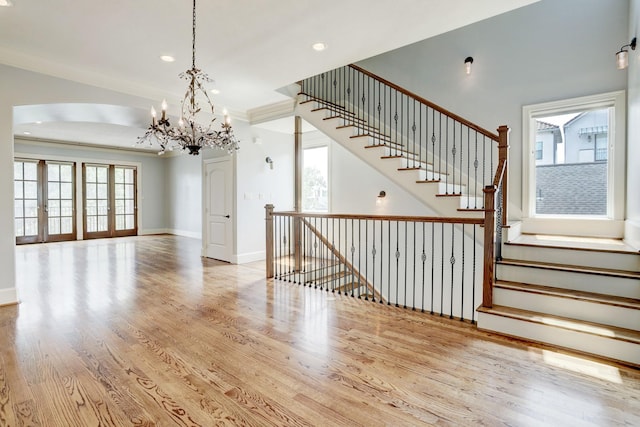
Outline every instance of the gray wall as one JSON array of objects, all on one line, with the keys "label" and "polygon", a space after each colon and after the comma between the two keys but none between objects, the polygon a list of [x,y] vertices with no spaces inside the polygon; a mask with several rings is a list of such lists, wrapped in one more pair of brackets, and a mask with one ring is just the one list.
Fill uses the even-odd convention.
[{"label": "gray wall", "polygon": [[[614,55],[622,43],[629,40],[627,29],[629,2],[624,0],[543,0],[537,3],[363,61],[359,65],[452,111],[490,130],[504,124],[512,129],[510,136],[510,215],[515,218],[521,216],[522,171],[522,106],[526,105],[618,90],[626,89],[626,74],[615,68]],[[468,76],[464,73],[463,62],[466,56],[474,57],[472,74]],[[640,98],[634,94],[638,108],[640,110]],[[640,206],[636,204],[637,213],[640,217]]]},{"label": "gray wall", "polygon": [[165,205],[163,210],[167,215],[166,226],[169,232],[176,234],[189,236],[200,239],[202,231],[202,162],[200,156],[193,156],[183,153],[178,155],[164,158],[165,170],[163,183],[165,191],[164,198]]}]

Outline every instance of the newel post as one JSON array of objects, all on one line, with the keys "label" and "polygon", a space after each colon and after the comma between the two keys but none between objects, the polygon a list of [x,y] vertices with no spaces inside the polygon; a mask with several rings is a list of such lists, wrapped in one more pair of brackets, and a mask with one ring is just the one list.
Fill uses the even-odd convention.
[{"label": "newel post", "polygon": [[484,259],[483,292],[483,299],[482,306],[488,308],[492,308],[494,276],[495,248],[494,231],[495,233],[495,199],[496,187],[492,185],[484,187],[485,201],[484,234]]},{"label": "newel post", "polygon": [[266,278],[274,278],[274,234],[273,215],[274,205],[268,203],[265,207],[266,217],[265,215],[266,227]]},{"label": "newel post", "polygon": [[497,129],[499,138],[498,143],[498,149],[499,161],[504,159],[504,171],[501,183],[502,209],[502,221],[501,225],[504,227],[508,227],[508,214],[507,210],[508,188],[508,163],[509,139],[510,127],[503,125]]}]

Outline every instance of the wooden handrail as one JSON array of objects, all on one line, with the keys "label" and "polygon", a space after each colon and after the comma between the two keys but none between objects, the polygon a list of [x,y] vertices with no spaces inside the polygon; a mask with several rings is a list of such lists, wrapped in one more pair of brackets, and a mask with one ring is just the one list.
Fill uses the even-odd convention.
[{"label": "wooden handrail", "polygon": [[443,223],[466,224],[483,224],[484,220],[481,218],[444,217],[432,217],[410,216],[371,215],[341,214],[304,213],[289,211],[287,212],[280,212],[274,213],[274,215],[298,218],[308,217],[313,218],[355,219],[368,220],[408,221],[409,222],[424,222]]},{"label": "wooden handrail", "polygon": [[303,224],[307,226],[315,236],[319,238],[324,245],[331,251],[331,253],[337,257],[341,263],[345,264],[354,274],[358,279],[359,284],[362,281],[365,285],[366,289],[371,290],[375,298],[376,294],[381,302],[383,299],[379,292],[375,290],[374,286],[348,261],[346,257],[333,246],[324,235],[317,230],[318,229],[303,217],[301,220]]},{"label": "wooden handrail", "polygon": [[448,110],[412,92],[368,71],[354,64],[348,66],[372,78],[377,80],[386,85],[418,101],[443,114],[448,116],[483,135],[495,141],[499,141],[499,136],[496,134],[475,124]]}]

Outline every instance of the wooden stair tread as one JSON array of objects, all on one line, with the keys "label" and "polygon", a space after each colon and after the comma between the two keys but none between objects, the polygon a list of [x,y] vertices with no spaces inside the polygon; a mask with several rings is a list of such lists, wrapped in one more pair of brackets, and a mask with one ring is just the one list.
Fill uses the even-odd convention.
[{"label": "wooden stair tread", "polygon": [[636,255],[640,256],[640,251],[626,244],[622,241],[618,239],[594,238],[584,238],[569,236],[560,236],[538,235],[524,234],[513,240],[505,243],[505,245],[518,246],[574,250],[585,251],[592,251]]},{"label": "wooden stair tread", "polygon": [[495,284],[495,288],[514,290],[525,292],[571,299],[634,309],[640,310],[640,299],[630,298],[584,291],[575,290],[555,287],[524,283],[498,280]]},{"label": "wooden stair tread", "polygon": [[504,258],[501,260],[497,261],[498,264],[536,268],[559,271],[575,272],[608,276],[635,279],[640,280],[640,272],[619,270],[594,267],[561,264],[533,261],[517,260]]},{"label": "wooden stair tread", "polygon": [[458,208],[457,211],[464,212],[483,212],[486,210],[483,208]]},{"label": "wooden stair tread", "polygon": [[630,342],[636,344],[640,344],[640,331],[573,319],[559,316],[531,311],[503,306],[495,305],[491,308],[483,307],[479,307],[477,311],[483,313],[510,318],[573,331],[613,339]]}]

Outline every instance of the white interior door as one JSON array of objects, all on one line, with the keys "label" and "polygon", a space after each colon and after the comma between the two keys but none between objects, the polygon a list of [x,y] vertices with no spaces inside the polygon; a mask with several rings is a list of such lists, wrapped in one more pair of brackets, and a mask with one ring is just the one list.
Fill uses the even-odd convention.
[{"label": "white interior door", "polygon": [[204,241],[205,257],[231,262],[232,246],[232,184],[232,167],[230,159],[223,160],[215,160],[205,163],[205,231]]}]

